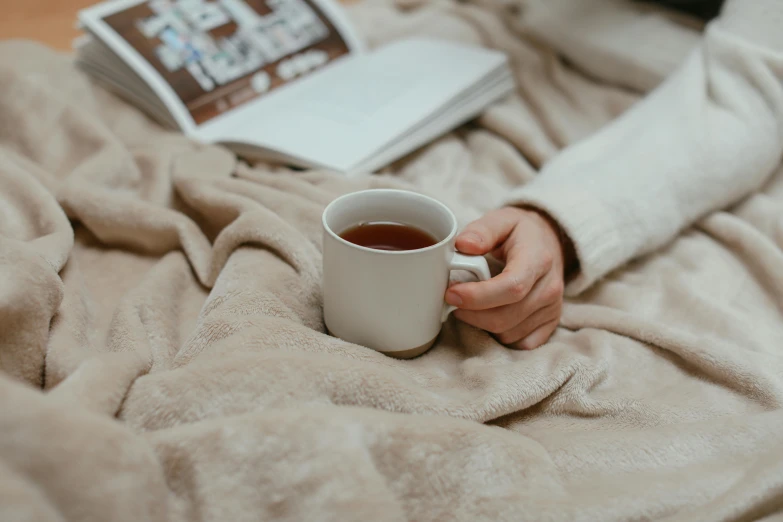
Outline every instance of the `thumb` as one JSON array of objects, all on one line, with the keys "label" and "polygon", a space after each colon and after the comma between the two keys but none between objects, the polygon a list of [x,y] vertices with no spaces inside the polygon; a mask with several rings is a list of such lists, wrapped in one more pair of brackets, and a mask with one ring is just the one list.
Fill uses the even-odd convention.
[{"label": "thumb", "polygon": [[505,241],[514,229],[524,211],[518,208],[508,207],[502,209],[491,211],[481,218],[469,224],[456,238],[456,247],[458,251],[470,255],[484,255],[493,251],[498,246]]}]

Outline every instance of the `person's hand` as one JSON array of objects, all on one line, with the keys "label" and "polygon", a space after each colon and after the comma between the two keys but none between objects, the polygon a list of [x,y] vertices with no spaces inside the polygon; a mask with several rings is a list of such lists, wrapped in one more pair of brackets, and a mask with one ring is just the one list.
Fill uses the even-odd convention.
[{"label": "person's hand", "polygon": [[456,247],[460,252],[470,255],[484,255],[490,253],[506,264],[503,272],[489,281],[461,283],[451,286],[446,293],[446,302],[460,308],[453,313],[458,319],[494,334],[500,342],[514,348],[531,350],[545,343],[557,328],[561,313],[565,274],[564,266],[569,266],[573,248],[570,244],[563,244],[556,224],[543,214],[536,211],[513,207],[506,207],[489,213],[469,225],[456,239]]}]

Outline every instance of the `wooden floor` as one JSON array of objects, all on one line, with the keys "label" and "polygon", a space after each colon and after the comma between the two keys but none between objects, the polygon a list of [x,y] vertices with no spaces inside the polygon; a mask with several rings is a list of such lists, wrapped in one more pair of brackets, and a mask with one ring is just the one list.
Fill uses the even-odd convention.
[{"label": "wooden floor", "polygon": [[[80,9],[97,2],[96,0],[3,0],[2,14],[0,14],[0,39],[15,39],[20,38],[37,40],[57,49],[66,50],[71,49],[71,42],[80,33],[75,27],[76,12]],[[347,4],[355,0],[341,0],[341,3]]]},{"label": "wooden floor", "polygon": [[59,49],[66,50],[70,49],[72,40],[79,34],[74,25],[77,11],[95,2],[95,0],[12,0],[4,3],[2,9],[3,13],[0,17],[0,39],[13,39],[20,38],[37,40]]}]

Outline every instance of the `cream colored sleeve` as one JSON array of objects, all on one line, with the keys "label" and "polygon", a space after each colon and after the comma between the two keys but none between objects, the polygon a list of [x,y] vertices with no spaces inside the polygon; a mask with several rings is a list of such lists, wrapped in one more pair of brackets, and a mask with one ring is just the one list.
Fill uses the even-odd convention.
[{"label": "cream colored sleeve", "polygon": [[514,192],[507,204],[525,204],[540,208],[556,219],[575,244],[582,271],[566,290],[570,296],[578,293],[612,270],[639,255],[658,248],[706,213],[728,206],[760,187],[780,162],[783,151],[783,0],[729,0],[720,17],[707,27],[702,42],[690,56],[659,88],[601,131],[564,151],[544,167],[535,180]]}]

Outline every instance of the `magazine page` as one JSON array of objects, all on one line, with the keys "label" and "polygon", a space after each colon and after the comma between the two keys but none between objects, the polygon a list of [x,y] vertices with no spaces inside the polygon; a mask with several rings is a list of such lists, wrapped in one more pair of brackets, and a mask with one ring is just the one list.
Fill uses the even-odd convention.
[{"label": "magazine page", "polygon": [[462,100],[475,96],[489,103],[498,94],[490,88],[507,67],[506,55],[497,51],[434,39],[410,38],[396,41],[316,72],[309,78],[270,95],[267,103],[252,104],[235,119],[209,124],[198,129],[196,136],[205,142],[243,143],[286,155],[304,165],[349,172],[398,140],[415,133],[419,127],[429,125],[446,113],[451,124],[460,114]]},{"label": "magazine page", "polygon": [[225,115],[342,57],[363,50],[362,44],[340,7],[330,0],[115,0],[83,10],[79,15],[82,25],[105,43],[143,79],[169,109],[178,125],[187,133],[220,116]]}]

